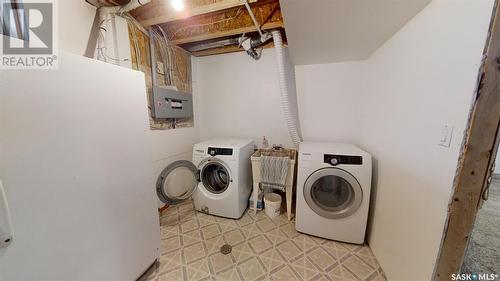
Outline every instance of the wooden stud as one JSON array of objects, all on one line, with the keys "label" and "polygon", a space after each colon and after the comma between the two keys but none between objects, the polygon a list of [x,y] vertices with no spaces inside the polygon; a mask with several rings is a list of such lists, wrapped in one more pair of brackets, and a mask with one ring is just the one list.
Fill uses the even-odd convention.
[{"label": "wooden stud", "polygon": [[451,199],[440,252],[437,260],[433,279],[439,281],[443,280],[449,281],[452,274],[459,273],[467,246],[475,221],[477,212],[480,205],[495,158],[495,149],[498,148],[500,120],[500,9],[496,0],[488,41],[476,91],[475,101],[471,112],[464,146],[460,159]]},{"label": "wooden stud", "polygon": [[[243,5],[242,0],[185,0],[185,7],[184,11],[180,12],[175,11],[170,5],[169,1],[161,0],[154,0],[146,5],[138,8],[130,13],[145,27],[184,19],[191,17],[210,13]],[[249,4],[257,1],[255,0],[249,0]]]}]

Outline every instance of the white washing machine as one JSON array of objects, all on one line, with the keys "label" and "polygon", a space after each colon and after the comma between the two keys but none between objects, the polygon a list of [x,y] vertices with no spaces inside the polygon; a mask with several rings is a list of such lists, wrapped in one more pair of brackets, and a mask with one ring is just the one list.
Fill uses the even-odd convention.
[{"label": "white washing machine", "polygon": [[364,243],[369,208],[372,171],[372,163],[371,156],[366,152],[351,144],[333,143],[322,143],[302,142],[299,149],[296,208],[296,229],[301,232],[329,239],[351,243],[360,244]]},{"label": "white washing machine", "polygon": [[213,215],[236,219],[242,216],[247,207],[252,186],[251,163],[250,158],[254,151],[254,140],[232,139],[216,139],[196,144],[193,150],[193,162],[187,161],[176,161],[165,168],[158,178],[156,186],[158,196],[161,201],[169,205],[176,205],[193,197],[195,210]]}]

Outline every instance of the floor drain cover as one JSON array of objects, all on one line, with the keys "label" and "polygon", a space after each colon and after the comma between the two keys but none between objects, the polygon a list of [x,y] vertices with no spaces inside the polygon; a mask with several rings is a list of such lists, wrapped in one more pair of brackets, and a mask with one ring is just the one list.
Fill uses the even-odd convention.
[{"label": "floor drain cover", "polygon": [[222,246],[220,250],[221,253],[225,255],[230,254],[232,251],[232,246],[231,246],[227,244],[226,244]]}]

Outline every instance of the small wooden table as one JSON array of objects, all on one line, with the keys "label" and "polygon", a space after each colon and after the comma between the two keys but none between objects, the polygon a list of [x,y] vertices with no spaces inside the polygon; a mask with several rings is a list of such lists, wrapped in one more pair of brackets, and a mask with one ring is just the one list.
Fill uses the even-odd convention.
[{"label": "small wooden table", "polygon": [[261,166],[260,159],[261,156],[274,156],[289,157],[289,168],[285,186],[286,203],[288,220],[291,220],[291,214],[293,190],[294,183],[295,177],[295,167],[297,156],[297,151],[292,149],[283,149],[279,150],[269,149],[259,149],[251,156],[253,179],[253,206],[251,206],[256,214],[257,212],[257,204],[259,192],[259,188],[261,180],[261,175],[260,170]]}]

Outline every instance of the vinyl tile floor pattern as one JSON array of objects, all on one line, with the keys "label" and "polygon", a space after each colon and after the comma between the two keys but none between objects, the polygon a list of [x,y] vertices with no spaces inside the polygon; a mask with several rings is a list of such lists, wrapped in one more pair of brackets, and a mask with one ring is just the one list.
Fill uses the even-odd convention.
[{"label": "vinyl tile floor pattern", "polygon": [[[146,279],[153,281],[180,280],[184,281],[199,280],[219,280],[242,281],[265,280],[282,281],[303,280],[334,280],[375,281],[386,280],[383,272],[368,246],[341,243],[307,235],[297,232],[293,221],[288,221],[285,214],[274,220],[269,219],[261,210],[256,215],[248,209],[241,219],[235,220],[212,216],[194,211],[192,202],[187,202],[181,205],[168,208],[161,217],[162,251],[158,267]],[[232,253],[225,255],[219,251],[224,244],[232,245]]]}]

